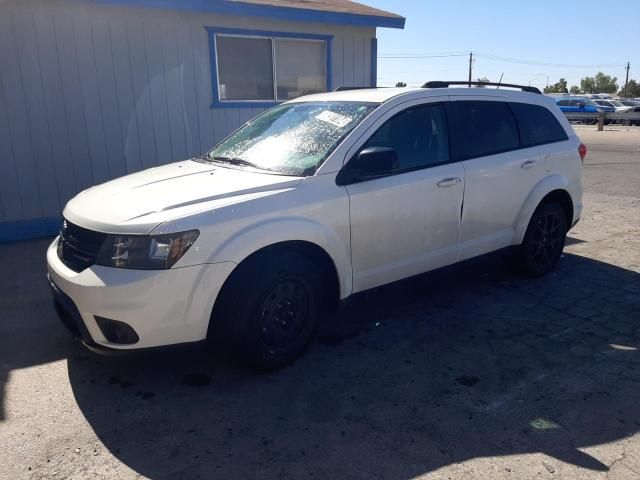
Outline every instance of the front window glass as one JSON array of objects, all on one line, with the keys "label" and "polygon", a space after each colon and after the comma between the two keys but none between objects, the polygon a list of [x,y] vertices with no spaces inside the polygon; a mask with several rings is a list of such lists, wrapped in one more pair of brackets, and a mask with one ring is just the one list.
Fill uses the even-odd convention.
[{"label": "front window glass", "polygon": [[224,140],[202,158],[206,161],[215,161],[233,163],[282,174],[303,176],[312,175],[345,136],[372,111],[376,108],[378,104],[353,102],[301,102],[281,105],[273,108],[249,122]]},{"label": "front window glass", "polygon": [[380,127],[369,139],[363,147],[389,147],[394,149],[398,155],[399,171],[412,170],[441,164],[449,161],[449,152],[445,108],[441,105],[429,105],[408,109],[392,118]]}]

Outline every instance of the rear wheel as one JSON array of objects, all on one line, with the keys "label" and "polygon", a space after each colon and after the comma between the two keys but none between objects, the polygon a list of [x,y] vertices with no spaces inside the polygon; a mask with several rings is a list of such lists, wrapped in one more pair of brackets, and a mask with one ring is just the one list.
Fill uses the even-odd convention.
[{"label": "rear wheel", "polygon": [[538,207],[530,221],[522,244],[516,248],[514,255],[515,265],[518,271],[527,276],[543,276],[554,269],[563,251],[567,230],[567,222],[565,213],[561,205],[554,202],[544,204]]},{"label": "rear wheel", "polygon": [[322,269],[313,261],[301,253],[268,250],[244,262],[236,269],[222,291],[211,320],[213,324],[210,335],[213,344],[230,352],[241,362],[260,369],[273,370],[290,364],[306,350],[316,331],[325,306],[329,304]]}]

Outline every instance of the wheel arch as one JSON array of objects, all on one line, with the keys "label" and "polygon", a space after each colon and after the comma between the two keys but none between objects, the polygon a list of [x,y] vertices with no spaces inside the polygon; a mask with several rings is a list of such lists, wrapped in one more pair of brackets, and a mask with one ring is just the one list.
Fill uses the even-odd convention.
[{"label": "wheel arch", "polygon": [[317,244],[306,240],[287,240],[264,246],[249,254],[231,270],[223,283],[211,308],[211,313],[207,328],[207,338],[209,335],[209,331],[214,323],[216,309],[221,302],[221,300],[232,283],[235,275],[240,272],[240,267],[250,262],[258,260],[264,256],[273,255],[277,256],[280,252],[295,252],[310,258],[322,271],[326,276],[326,280],[329,284],[328,288],[331,301],[331,304],[325,306],[329,312],[337,309],[341,296],[341,284],[338,269],[333,259],[326,250]]},{"label": "wheel arch", "polygon": [[308,252],[314,249],[330,260],[337,277],[340,298],[345,298],[352,293],[352,276],[350,252],[348,243],[348,232],[345,240],[334,230],[311,220],[302,218],[289,218],[265,222],[253,225],[238,232],[216,248],[209,259],[209,263],[215,263],[229,261],[239,265],[254,254],[263,250],[277,245],[281,248],[287,246],[296,246],[304,249]]},{"label": "wheel arch", "polygon": [[567,220],[567,228],[571,227],[573,221],[574,209],[574,203],[568,189],[569,183],[566,178],[560,175],[552,175],[542,180],[532,191],[527,198],[519,214],[514,230],[513,245],[518,245],[522,242],[531,218],[538,207],[543,204],[554,201],[560,204],[565,212]]}]

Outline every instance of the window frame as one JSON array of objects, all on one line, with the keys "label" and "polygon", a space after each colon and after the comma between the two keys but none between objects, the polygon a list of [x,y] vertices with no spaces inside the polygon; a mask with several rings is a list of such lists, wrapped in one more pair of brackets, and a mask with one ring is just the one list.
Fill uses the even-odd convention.
[{"label": "window frame", "polygon": [[[204,27],[208,34],[212,93],[212,102],[209,108],[240,108],[273,107],[289,100],[277,100],[276,46],[276,40],[280,39],[289,40],[316,41],[325,42],[325,83],[327,92],[332,91],[332,49],[333,35],[328,35],[305,33],[258,30],[227,28],[219,27]],[[219,77],[219,71],[216,36],[270,39],[271,43],[274,91],[274,99],[260,100],[220,100]]]},{"label": "window frame", "polygon": [[527,147],[523,147],[522,144],[519,124],[515,115],[509,105],[509,100],[498,98],[487,100],[481,100],[477,98],[470,98],[468,99],[460,98],[447,103],[447,111],[449,124],[448,128],[450,139],[451,140],[452,135],[455,142],[458,132],[453,130],[458,128],[453,122],[458,120],[456,112],[454,110],[454,104],[460,102],[492,102],[501,103],[504,105],[511,116],[515,125],[518,139],[518,146],[511,148],[505,148],[487,152],[480,155],[476,154],[463,156],[456,156],[450,150],[450,156],[452,160],[458,162],[479,158],[483,158],[504,153],[520,150]]},{"label": "window frame", "polygon": [[[360,142],[354,153],[350,155],[336,176],[337,183],[339,177],[346,174],[350,162],[363,150],[370,139],[385,125],[400,115],[412,110],[437,106],[441,106],[444,116],[444,122],[446,130],[448,157],[446,161],[431,164],[427,164],[410,168],[394,171],[371,178],[364,178],[339,184],[345,186],[350,184],[367,182],[418,171],[425,170],[457,162],[451,156],[451,138],[449,126],[448,112],[446,106],[447,100],[439,100],[437,101],[431,101],[410,105],[386,118],[381,118],[381,123],[374,128],[370,127],[365,134],[367,138]],[[368,131],[371,129],[373,130],[369,135]]]},{"label": "window frame", "polygon": [[[565,141],[567,141],[569,138],[564,128],[553,113],[547,108],[545,106],[533,103],[521,102],[515,102],[511,101],[506,103],[515,119],[518,130],[519,138],[520,149],[525,149],[539,146],[544,145],[548,145]],[[518,116],[512,107],[512,104],[520,104],[525,105],[532,106],[546,110],[549,115],[555,120],[565,136],[562,140],[547,141],[530,144],[524,145],[521,125],[518,119]]]},{"label": "window frame", "polygon": [[[532,148],[544,145],[549,145],[568,141],[570,137],[566,132],[562,124],[546,106],[535,103],[525,102],[519,102],[509,99],[498,98],[487,100],[480,100],[476,98],[472,99],[458,99],[454,101],[447,102],[447,106],[457,102],[468,102],[472,101],[487,102],[500,102],[505,104],[515,122],[518,136],[518,146],[514,148],[502,149],[479,155],[475,155],[460,157],[456,157],[450,152],[450,157],[452,162],[457,162],[483,158],[495,155]],[[564,139],[551,142],[545,142],[532,145],[524,145],[522,140],[521,127],[516,114],[511,107],[511,103],[520,103],[528,105],[532,105],[544,108],[558,121],[566,136]],[[450,143],[452,139],[452,135],[454,135],[452,122],[456,119],[455,112],[449,110],[449,106],[447,110],[449,122],[448,128]]]}]

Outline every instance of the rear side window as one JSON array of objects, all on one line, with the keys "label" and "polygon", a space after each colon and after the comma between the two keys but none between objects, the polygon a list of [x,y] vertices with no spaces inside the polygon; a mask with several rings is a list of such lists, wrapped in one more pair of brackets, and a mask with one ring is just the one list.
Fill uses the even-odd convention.
[{"label": "rear side window", "polygon": [[567,134],[556,118],[547,108],[537,105],[521,103],[509,103],[519,125],[521,144],[522,147],[528,147],[567,140]]},{"label": "rear side window", "polygon": [[557,105],[562,106],[569,106],[570,102],[567,100],[561,100],[557,102]]},{"label": "rear side window", "polygon": [[453,137],[451,144],[452,156],[457,160],[489,155],[503,152],[519,148],[519,137],[517,124],[513,114],[506,103],[495,101],[455,101],[448,103],[450,126],[450,131]]}]

